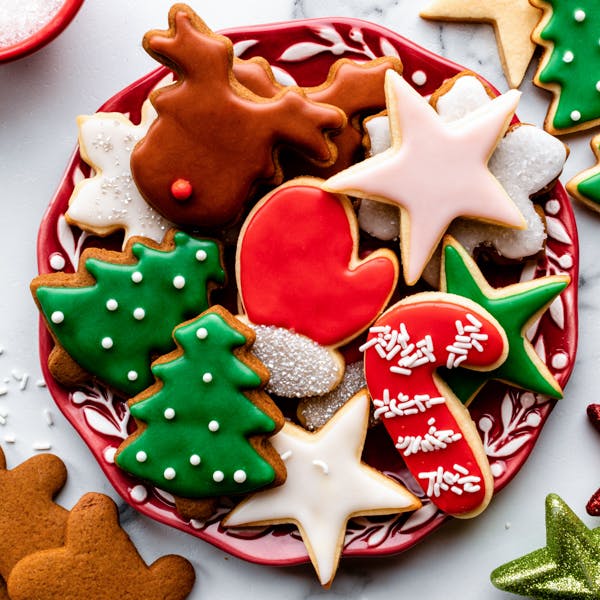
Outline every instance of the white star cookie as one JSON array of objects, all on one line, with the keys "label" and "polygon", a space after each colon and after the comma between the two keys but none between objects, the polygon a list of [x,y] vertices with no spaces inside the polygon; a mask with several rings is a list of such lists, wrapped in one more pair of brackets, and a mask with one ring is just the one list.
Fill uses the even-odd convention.
[{"label": "white star cookie", "polygon": [[142,107],[142,117],[139,125],[135,125],[121,113],[99,113],[89,116],[78,116],[80,154],[84,161],[94,169],[95,175],[79,182],[73,191],[65,217],[69,223],[100,236],[106,236],[120,229],[125,230],[123,248],[131,236],[144,236],[160,243],[166,232],[172,225],[148,205],[137,189],[130,170],[130,155],[138,141],[145,136],[150,125],[156,117],[156,113],[148,99]]},{"label": "white star cookie", "polygon": [[347,521],[354,516],[391,514],[414,510],[420,507],[420,501],[401,485],[362,462],[361,458],[369,417],[369,397],[364,390],[356,395],[317,433],[310,433],[288,421],[281,431],[271,438],[272,444],[286,462],[287,476],[284,485],[256,493],[240,503],[224,520],[224,526],[232,526],[292,523],[297,524],[321,584],[328,587],[333,580],[342,550]]},{"label": "white star cookie", "polygon": [[416,283],[448,227],[455,218],[463,216],[511,227],[523,228],[525,224],[523,217],[506,192],[489,170],[487,163],[499,139],[504,134],[521,96],[515,89],[498,97],[462,119],[449,123],[445,122],[426,101],[397,73],[389,70],[386,75],[386,101],[392,144],[388,150],[350,167],[324,182],[323,189],[395,205],[401,210],[401,244],[404,278],[409,285]]}]

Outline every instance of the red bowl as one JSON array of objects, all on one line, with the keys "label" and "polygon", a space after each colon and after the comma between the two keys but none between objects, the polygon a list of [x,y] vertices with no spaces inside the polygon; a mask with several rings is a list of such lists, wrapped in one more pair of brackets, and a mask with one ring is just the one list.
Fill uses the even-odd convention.
[{"label": "red bowl", "polygon": [[62,32],[73,19],[81,6],[84,0],[64,0],[63,5],[49,22],[30,36],[18,43],[8,46],[0,46],[0,63],[7,62],[21,58],[36,51],[50,42]]}]

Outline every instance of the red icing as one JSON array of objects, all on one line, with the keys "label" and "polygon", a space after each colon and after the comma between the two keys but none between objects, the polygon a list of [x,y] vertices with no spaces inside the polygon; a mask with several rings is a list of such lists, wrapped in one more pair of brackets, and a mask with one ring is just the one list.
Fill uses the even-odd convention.
[{"label": "red icing", "polygon": [[192,195],[193,189],[191,184],[188,180],[179,178],[174,181],[171,186],[171,193],[174,198],[179,201],[185,201]]},{"label": "red icing", "polygon": [[[445,403],[432,405],[428,408],[415,414],[394,415],[390,417],[380,416],[385,427],[395,444],[399,436],[425,436],[432,426],[431,419],[435,419],[435,427],[438,431],[449,430],[462,435],[461,439],[448,443],[446,448],[430,451],[419,450],[406,456],[405,450],[399,450],[408,468],[427,494],[429,479],[418,474],[435,472],[439,468],[454,474],[461,473],[455,468],[457,464],[465,468],[471,476],[479,478],[478,491],[458,494],[451,490],[441,490],[438,497],[430,496],[431,500],[444,512],[458,516],[480,511],[489,501],[491,479],[483,474],[488,471],[487,460],[478,458],[474,450],[484,453],[475,426],[458,400],[436,375],[436,368],[446,365],[449,353],[447,347],[454,344],[457,333],[456,321],[469,325],[468,315],[474,316],[482,325],[479,333],[487,335],[489,339],[480,341],[483,352],[471,349],[461,367],[491,367],[503,356],[506,345],[505,338],[483,309],[473,304],[467,307],[455,301],[450,294],[426,293],[395,305],[376,321],[374,327],[388,326],[393,330],[399,330],[403,323],[410,338],[407,344],[414,344],[431,335],[434,358],[432,362],[412,367],[410,375],[390,372],[390,366],[397,365],[400,354],[390,361],[380,357],[375,347],[365,349],[365,371],[368,388],[373,400],[382,400],[387,389],[391,398],[397,398],[400,393],[411,399],[423,395],[433,398],[445,397]],[[371,330],[366,342],[378,336]],[[464,489],[459,480],[453,487]]]},{"label": "red icing", "polygon": [[250,215],[238,242],[238,285],[245,310],[251,323],[284,327],[307,336],[325,346],[339,345],[352,338],[369,326],[388,302],[397,281],[397,264],[393,255],[386,251],[373,252],[366,260],[358,261],[355,248],[356,221],[348,199],[308,185],[283,186],[265,198]]}]

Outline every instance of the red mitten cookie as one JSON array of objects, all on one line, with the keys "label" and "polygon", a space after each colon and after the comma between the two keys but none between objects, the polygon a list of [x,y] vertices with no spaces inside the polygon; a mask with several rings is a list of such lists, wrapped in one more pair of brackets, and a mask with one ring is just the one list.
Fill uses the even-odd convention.
[{"label": "red mitten cookie", "polygon": [[193,587],[195,576],[191,564],[180,556],[164,556],[148,567],[142,559],[124,530],[120,529],[116,505],[111,499],[101,494],[89,493],[84,496],[72,510],[68,520],[64,547],[32,553],[19,562],[12,571],[8,581],[8,591],[12,600],[110,600],[131,598],[149,600],[179,600],[187,597]]}]

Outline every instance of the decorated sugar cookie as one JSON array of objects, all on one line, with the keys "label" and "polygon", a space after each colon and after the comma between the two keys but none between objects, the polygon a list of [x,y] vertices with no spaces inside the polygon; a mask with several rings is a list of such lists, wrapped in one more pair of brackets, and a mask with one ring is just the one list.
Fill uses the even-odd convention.
[{"label": "decorated sugar cookie", "polygon": [[423,18],[447,21],[480,22],[493,24],[500,55],[506,78],[510,86],[514,88],[519,87],[534,53],[535,45],[531,39],[531,35],[540,18],[540,11],[530,4],[528,0],[493,0],[485,2],[474,0],[433,0],[420,14]]},{"label": "decorated sugar cookie", "polygon": [[493,480],[487,458],[475,425],[464,407],[435,371],[442,366],[452,370],[461,365],[472,369],[489,370],[503,363],[507,352],[506,336],[499,324],[490,314],[470,300],[439,292],[426,292],[405,298],[387,310],[369,330],[367,341],[360,347],[364,354],[366,383],[375,408],[374,417],[380,419],[413,476],[429,499],[445,513],[462,518],[475,517],[487,507],[493,492]]},{"label": "decorated sugar cookie", "polygon": [[329,587],[335,575],[343,545],[346,525],[350,517],[362,515],[381,515],[411,511],[420,507],[419,500],[394,480],[360,461],[369,419],[369,396],[364,392],[354,397],[321,429],[315,433],[310,433],[287,421],[283,428],[273,439],[272,443],[285,462],[287,473],[286,482],[279,487],[257,493],[244,500],[225,517],[223,524],[227,527],[234,527],[276,523],[292,523],[298,527],[322,586]]},{"label": "decorated sugar cookie", "polygon": [[501,566],[494,570],[491,575],[492,584],[502,590],[525,596],[534,600],[589,600],[600,597],[600,528],[590,529],[578,518],[561,498],[555,494],[549,494],[546,499],[546,529],[547,535],[546,546]]},{"label": "decorated sugar cookie", "polygon": [[152,384],[153,378],[150,369],[151,356],[168,352],[173,348],[172,331],[175,326],[207,309],[210,290],[224,280],[219,247],[216,242],[194,238],[171,229],[160,246],[144,238],[131,238],[122,253],[90,248],[83,253],[77,272],[73,274],[57,273],[38,276],[31,284],[32,294],[56,343],[49,360],[49,366],[54,376],[65,385],[73,385],[89,380],[89,374],[130,398]]},{"label": "decorated sugar cookie", "polygon": [[335,147],[329,138],[329,131],[342,128],[346,121],[344,113],[335,107],[312,102],[298,89],[287,89],[271,98],[257,96],[234,77],[232,44],[227,38],[214,34],[190,8],[176,3],[169,12],[169,31],[150,31],[144,38],[144,47],[156,59],[177,71],[179,78],[175,84],[155,91],[150,97],[158,115],[145,137],[132,152],[131,165],[136,184],[147,201],[166,218],[181,226],[218,226],[235,222],[242,214],[249,196],[259,183],[279,184],[282,179],[277,157],[280,146],[293,146],[318,163],[329,166],[335,159]]},{"label": "decorated sugar cookie", "polygon": [[572,178],[566,185],[567,189],[571,196],[583,203],[593,210],[600,212],[600,134],[591,139],[590,144],[596,158],[597,164],[590,168],[583,171]]},{"label": "decorated sugar cookie", "polygon": [[135,145],[146,134],[157,113],[147,100],[142,107],[140,124],[135,125],[122,113],[101,113],[78,117],[79,137],[79,147],[83,160],[93,168],[95,173],[92,177],[79,182],[73,191],[65,217],[69,223],[100,236],[108,235],[118,230],[124,230],[123,248],[131,236],[143,236],[160,243],[171,224],[149,206],[140,194],[132,178],[130,167],[130,157]]},{"label": "decorated sugar cookie", "polygon": [[531,0],[532,5],[543,10],[543,15],[533,34],[533,40],[544,48],[544,52],[533,82],[538,86],[552,92],[553,96],[546,118],[544,126],[549,133],[560,134],[591,128],[600,123],[600,58],[598,54],[598,31],[600,27],[600,16],[597,3],[592,0],[581,0],[575,3],[552,0]]},{"label": "decorated sugar cookie", "polygon": [[509,345],[506,360],[496,369],[484,372],[456,370],[451,370],[444,374],[445,380],[463,403],[469,403],[486,381],[494,379],[554,398],[562,398],[562,390],[527,338],[527,329],[548,307],[553,300],[569,285],[570,279],[567,275],[547,276],[495,289],[488,284],[474,261],[456,241],[449,237],[445,241],[443,252],[442,287],[445,291],[468,298],[482,306],[498,321],[506,333]]},{"label": "decorated sugar cookie", "polygon": [[[504,133],[518,102],[519,93],[513,90],[497,98],[465,118],[452,123],[445,123],[428,103],[397,73],[388,70],[386,77],[386,96],[392,143],[390,149],[353,166],[327,180],[322,187],[327,190],[375,200],[397,206],[401,213],[401,228],[400,243],[402,252],[404,277],[409,285],[416,283],[450,223],[460,215],[522,229],[525,225],[522,215],[494,176],[489,171],[487,163],[499,139]],[[481,197],[486,197],[486,203],[481,202]]]}]

